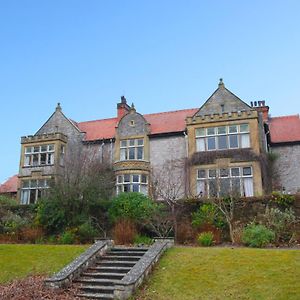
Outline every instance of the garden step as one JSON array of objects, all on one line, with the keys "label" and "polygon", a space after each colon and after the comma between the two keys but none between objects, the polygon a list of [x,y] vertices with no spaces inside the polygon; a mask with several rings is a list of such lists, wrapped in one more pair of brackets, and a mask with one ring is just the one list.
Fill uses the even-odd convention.
[{"label": "garden step", "polygon": [[138,247],[131,248],[123,247],[115,247],[109,250],[112,252],[119,252],[126,251],[133,252],[131,251],[141,252],[145,252],[150,248]]},{"label": "garden step", "polygon": [[121,273],[123,274],[113,272],[109,273],[99,272],[85,272],[81,274],[83,275],[81,276],[88,277],[98,278],[105,279],[112,279],[119,280],[123,278],[125,274]]},{"label": "garden step", "polygon": [[106,255],[101,259],[106,260],[116,260],[120,261],[118,260],[129,261],[137,261],[142,257],[140,256],[132,256],[116,255]]},{"label": "garden step", "polygon": [[84,284],[99,285],[112,286],[120,282],[120,280],[116,280],[99,278],[85,278],[81,277],[74,282]]},{"label": "garden step", "polygon": [[112,256],[126,255],[127,256],[138,256],[142,257],[145,253],[144,251],[111,251],[107,252],[107,255]]},{"label": "garden step", "polygon": [[108,294],[113,294],[114,290],[114,288],[113,286],[95,285],[80,285],[79,288],[83,291],[87,291],[95,293]]},{"label": "garden step", "polygon": [[114,295],[113,294],[109,294],[93,293],[80,293],[76,295],[76,296],[89,299],[101,299],[103,300],[114,299]]},{"label": "garden step", "polygon": [[101,261],[97,261],[96,264],[101,266],[105,266],[106,268],[106,266],[115,267],[113,266],[120,267],[133,267],[136,263],[137,262],[129,261],[124,261],[126,260],[120,261],[116,261],[105,260]]},{"label": "garden step", "polygon": [[115,274],[116,272],[121,273],[128,273],[126,272],[130,271],[131,267],[124,267],[108,266],[101,266],[97,267],[91,267],[88,269],[93,270],[101,272],[110,273],[112,270]]}]

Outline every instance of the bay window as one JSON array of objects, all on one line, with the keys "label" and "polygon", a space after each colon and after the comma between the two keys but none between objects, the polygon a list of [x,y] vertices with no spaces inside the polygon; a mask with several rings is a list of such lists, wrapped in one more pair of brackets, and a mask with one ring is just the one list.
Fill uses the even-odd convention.
[{"label": "bay window", "polygon": [[36,179],[34,180],[23,180],[21,186],[21,204],[33,204],[37,202],[37,200],[41,198],[49,187],[49,180],[45,179]]},{"label": "bay window", "polygon": [[125,174],[121,175],[117,175],[116,191],[118,195],[119,194],[123,192],[138,192],[142,193],[146,195],[148,194],[148,179],[147,175],[143,174]]},{"label": "bay window", "polygon": [[49,145],[29,146],[25,147],[24,162],[24,166],[34,166],[53,165],[54,163],[54,144],[47,144]]},{"label": "bay window", "polygon": [[196,146],[197,152],[206,151],[221,150],[241,148],[250,148],[250,141],[249,124],[244,124],[234,125],[214,127],[204,128],[197,128],[195,132],[196,138]]},{"label": "bay window", "polygon": [[143,160],[144,158],[144,140],[142,139],[130,139],[126,140],[121,140],[120,143],[120,160]]},{"label": "bay window", "polygon": [[239,196],[250,197],[254,195],[253,182],[253,174],[252,167],[248,166],[244,167],[236,167],[216,169],[197,169],[197,194],[200,196],[217,197],[221,197],[238,194]]}]

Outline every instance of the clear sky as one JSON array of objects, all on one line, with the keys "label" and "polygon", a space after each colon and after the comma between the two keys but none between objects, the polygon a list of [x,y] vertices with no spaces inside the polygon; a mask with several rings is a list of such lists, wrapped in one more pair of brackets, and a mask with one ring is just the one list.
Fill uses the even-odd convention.
[{"label": "clear sky", "polygon": [[154,0],[120,1],[88,0],[4,1],[0,2],[0,116],[1,136],[0,159],[0,182],[18,172],[20,149],[20,137],[35,133],[53,112],[57,102],[61,102],[64,114],[77,121],[81,121],[113,117],[116,115],[116,104],[122,94],[142,113],[146,113],[200,107],[216,88],[220,77],[224,78],[225,86],[245,101],[265,100],[270,107],[272,116],[300,113],[300,16],[300,1],[275,1],[199,1]]}]

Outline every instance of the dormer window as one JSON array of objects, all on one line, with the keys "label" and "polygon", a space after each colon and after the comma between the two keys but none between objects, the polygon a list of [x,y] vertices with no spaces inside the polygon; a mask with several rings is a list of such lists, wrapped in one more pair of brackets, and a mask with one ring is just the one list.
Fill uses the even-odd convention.
[{"label": "dormer window", "polygon": [[144,158],[144,140],[142,139],[130,139],[126,140],[121,140],[120,143],[120,160],[143,160]]},{"label": "dormer window", "polygon": [[196,138],[196,148],[198,152],[205,151],[224,150],[228,149],[245,148],[250,148],[250,141],[249,124],[245,123],[246,124],[241,124],[225,126],[214,127],[204,128],[197,128],[195,132]]}]

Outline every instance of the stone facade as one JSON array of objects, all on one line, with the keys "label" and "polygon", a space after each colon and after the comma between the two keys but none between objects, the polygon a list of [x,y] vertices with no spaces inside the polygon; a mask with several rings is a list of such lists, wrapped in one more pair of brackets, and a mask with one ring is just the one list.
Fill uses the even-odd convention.
[{"label": "stone facade", "polygon": [[[299,175],[300,145],[292,144],[282,146],[278,143],[270,146],[266,137],[268,133],[268,108],[263,101],[259,101],[259,106],[248,105],[227,89],[221,80],[218,88],[199,109],[195,109],[146,115],[140,115],[133,106],[128,106],[125,97],[121,97],[121,102],[117,104],[117,118],[77,123],[67,118],[58,104],[55,111],[35,135],[21,138],[22,143],[19,176],[19,190],[30,189],[34,191],[35,186],[29,188],[27,184],[38,185],[42,179],[55,179],[64,171],[63,159],[75,160],[83,153],[92,160],[111,164],[116,174],[116,192],[136,191],[154,195],[153,191],[160,183],[166,190],[172,186],[174,199],[190,196],[221,196],[222,185],[226,183],[227,192],[233,190],[233,185],[238,184],[241,196],[258,196],[264,193],[263,176],[267,176],[262,168],[262,159],[269,149],[280,155],[275,165],[279,175],[280,185],[285,191],[295,193],[300,189]],[[36,187],[36,198],[40,196]],[[45,163],[45,157],[49,160]]]},{"label": "stone facade", "polygon": [[286,192],[291,193],[295,193],[300,192],[300,144],[287,144],[289,145],[276,146],[272,146],[272,152],[278,155],[275,161],[275,171],[276,181],[279,189]]}]

